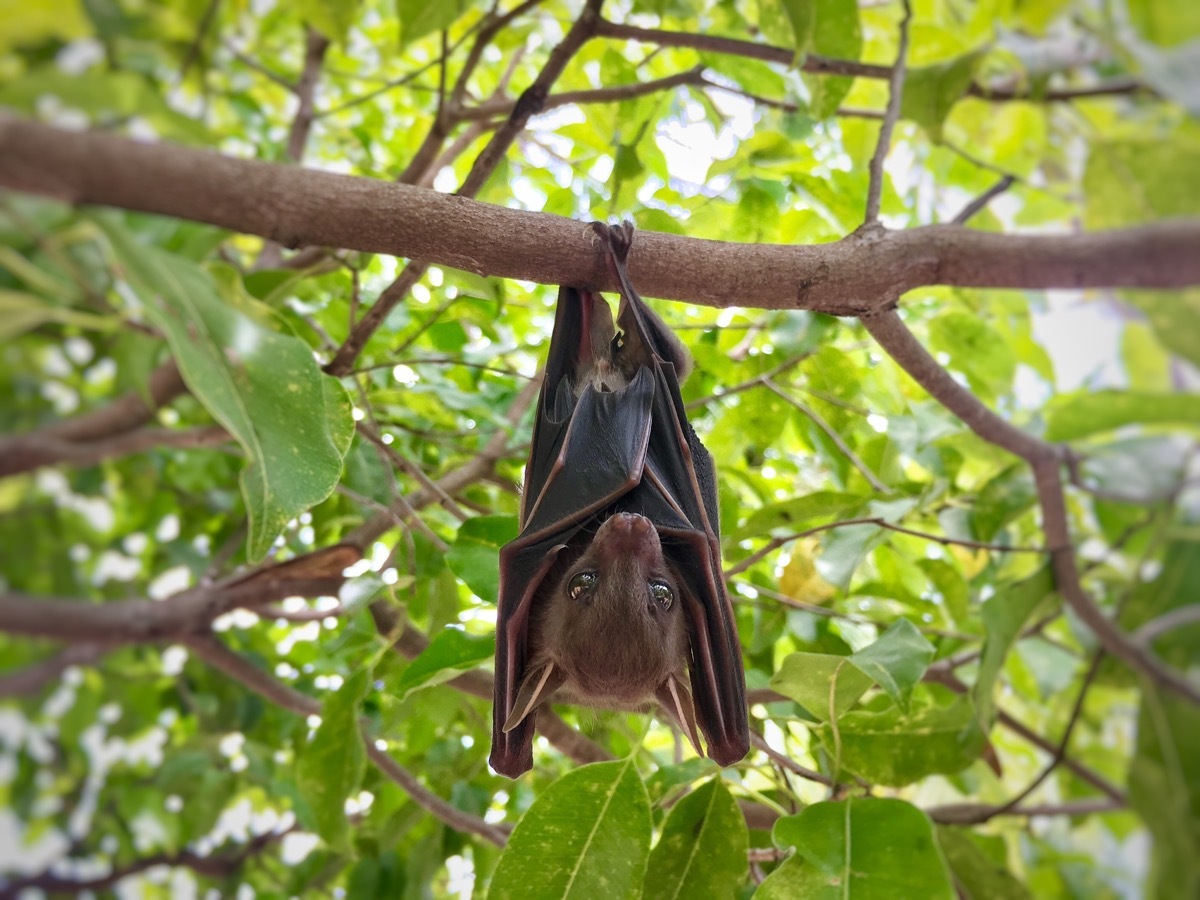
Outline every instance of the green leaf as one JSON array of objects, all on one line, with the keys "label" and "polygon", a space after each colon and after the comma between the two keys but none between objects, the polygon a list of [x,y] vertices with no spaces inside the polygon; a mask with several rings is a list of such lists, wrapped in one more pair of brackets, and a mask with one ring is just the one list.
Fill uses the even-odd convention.
[{"label": "green leaf", "polygon": [[441,0],[441,2],[428,2],[428,0],[397,0],[397,11],[401,27],[401,45],[405,46],[429,33],[445,29],[455,22],[470,8],[475,5],[474,0]]},{"label": "green leaf", "polygon": [[1052,403],[1047,413],[1047,439],[1053,441],[1072,440],[1134,424],[1178,423],[1188,425],[1200,422],[1200,394],[1163,394],[1107,390],[1074,395],[1060,402]]},{"label": "green leaf", "polygon": [[952,310],[936,317],[928,324],[932,348],[948,355],[950,367],[965,374],[974,390],[989,399],[1010,388],[1016,369],[1016,360],[1012,349],[996,330],[974,314]]},{"label": "green leaf", "polygon": [[457,535],[446,556],[446,560],[452,571],[482,600],[492,602],[498,597],[499,583],[499,551],[502,546],[515,538],[518,532],[516,516],[482,516],[467,520],[461,525]]},{"label": "green leaf", "polygon": [[776,822],[773,833],[777,846],[795,846],[797,854],[769,876],[755,894],[756,900],[895,900],[899,898],[922,898],[951,900],[955,896],[949,874],[934,837],[932,824],[924,813],[905,801],[885,798],[851,798],[841,802],[821,802]]},{"label": "green leaf", "polygon": [[783,8],[792,27],[793,43],[796,51],[795,59],[799,59],[809,44],[814,24],[815,5],[809,0],[778,0]]},{"label": "green leaf", "polygon": [[1090,229],[1114,228],[1168,217],[1200,214],[1200,169],[1194,162],[1200,154],[1200,140],[1192,135],[1180,135],[1170,140],[1095,140],[1091,146],[1083,181],[1086,200],[1085,224]]},{"label": "green leaf", "polygon": [[816,562],[817,570],[826,581],[844,590],[848,589],[850,581],[862,560],[882,539],[884,529],[872,524],[861,524],[837,528],[824,533],[821,542],[822,551]]},{"label": "green leaf", "polygon": [[1166,348],[1196,366],[1200,367],[1200,328],[1194,327],[1200,319],[1200,289],[1191,289],[1175,292],[1125,291],[1121,296],[1144,313],[1159,342]]},{"label": "green leaf", "polygon": [[263,327],[253,306],[223,300],[210,276],[193,263],[156,248],[137,244],[124,230],[106,221],[100,221],[122,270],[141,298],[144,314],[165,332],[188,388],[241,445],[251,461],[240,477],[249,520],[247,556],[252,562],[263,557],[288,521],[329,496],[341,476],[343,457],[353,430],[348,399],[336,380],[322,374],[309,348],[300,339]]},{"label": "green leaf", "polygon": [[650,852],[651,828],[649,800],[631,759],[594,764],[574,769],[546,788],[520,820],[499,860],[488,895],[491,900],[549,900],[553,898],[639,898]]},{"label": "green leaf", "polygon": [[1137,751],[1129,771],[1129,799],[1154,838],[1147,895],[1168,900],[1188,900],[1200,895],[1200,785],[1200,711],[1185,699],[1167,691],[1159,691],[1147,685],[1143,691],[1137,730]]},{"label": "green leaf", "polygon": [[864,498],[860,495],[829,491],[819,491],[804,496],[765,505],[754,511],[732,536],[735,540],[773,535],[777,530],[781,533],[793,533],[834,518],[842,513],[859,505]]},{"label": "green leaf", "polygon": [[332,40],[344,42],[350,29],[358,19],[360,14],[358,0],[300,0],[297,11],[303,19],[324,35]]},{"label": "green leaf", "polygon": [[903,711],[908,712],[910,696],[915,685],[920,681],[936,650],[907,619],[900,618],[872,644],[856,652],[848,658],[850,663],[880,686]]},{"label": "green leaf", "polygon": [[83,328],[111,331],[119,325],[116,319],[59,307],[34,294],[4,288],[0,288],[0,341],[6,341],[47,323],[57,322]]},{"label": "green leaf", "polygon": [[[1190,539],[1185,534],[1184,538],[1169,541],[1162,556],[1161,569],[1157,577],[1138,584],[1131,597],[1122,610],[1120,620],[1122,627],[1131,632],[1162,616],[1197,603],[1197,588],[1200,584],[1200,541],[1193,535]],[[1152,643],[1153,649],[1164,661],[1185,671],[1196,663],[1200,637],[1200,625],[1194,622],[1169,629],[1155,637]]]},{"label": "green leaf", "polygon": [[346,799],[359,787],[365,767],[366,753],[359,725],[359,709],[371,683],[372,671],[364,668],[351,675],[338,691],[328,696],[322,707],[321,722],[315,733],[299,755],[296,767],[296,785],[312,816],[314,828],[330,848],[340,852],[349,852],[349,829],[344,807]]},{"label": "green leaf", "polygon": [[901,104],[901,116],[921,124],[935,142],[940,142],[942,125],[954,104],[964,95],[973,78],[975,66],[982,53],[976,52],[961,56],[953,60],[928,66],[910,68],[906,74]]},{"label": "green leaf", "polygon": [[970,512],[972,532],[976,539],[987,542],[992,541],[1000,530],[1033,507],[1037,500],[1037,493],[1029,467],[1020,462],[1005,470],[985,484],[978,494]]},{"label": "green leaf", "polygon": [[395,687],[397,699],[404,699],[416,690],[442,683],[491,659],[495,652],[495,637],[471,635],[457,627],[447,627],[437,634],[405,670]]},{"label": "green leaf", "polygon": [[1048,566],[1044,566],[1035,575],[1000,590],[983,604],[981,615],[985,633],[984,643],[978,671],[971,693],[979,726],[985,733],[990,730],[994,703],[994,687],[1005,660],[1017,637],[1032,613],[1054,589],[1053,576]]},{"label": "green leaf", "polygon": [[1130,20],[1144,38],[1163,46],[1173,46],[1200,37],[1200,7],[1192,3],[1181,3],[1176,0],[1126,0]]},{"label": "green leaf", "polygon": [[0,52],[6,53],[20,46],[40,44],[52,39],[67,41],[85,36],[89,33],[88,22],[83,13],[82,5],[74,0],[41,0],[34,4],[4,4],[3,11],[5,26],[0,31]]},{"label": "green leaf", "polygon": [[[937,830],[938,843],[955,878],[966,890],[967,897],[991,900],[1033,900],[1033,896],[1028,887],[1011,874],[1006,867],[1006,849],[1002,838],[978,835],[966,828],[939,826]],[[985,842],[995,842],[995,855],[988,855],[979,845]]]},{"label": "green leaf", "polygon": [[880,712],[852,711],[842,716],[838,723],[838,741],[829,724],[820,726],[818,733],[827,751],[832,755],[840,748],[842,766],[874,783],[896,787],[911,784],[933,774],[953,774],[963,770],[978,758],[984,742],[983,734],[976,723],[971,705],[966,698],[959,698],[947,706],[928,705],[906,715],[894,706]]},{"label": "green leaf", "polygon": [[676,898],[724,900],[737,894],[748,873],[748,835],[745,820],[737,804],[719,777],[714,777],[677,803],[672,809],[663,827],[661,836],[650,857],[642,896],[667,900]]},{"label": "green leaf", "polygon": [[[836,59],[858,60],[862,50],[862,35],[856,0],[817,0],[813,5],[813,26],[809,49],[820,55]],[[802,73],[811,95],[810,109],[813,119],[824,119],[834,114],[853,85],[854,78],[839,76],[818,76]]]},{"label": "green leaf", "polygon": [[1176,102],[1193,116],[1200,116],[1200,39],[1194,39],[1189,42],[1168,48],[1159,48],[1147,43],[1130,41],[1128,48],[1140,67],[1143,81],[1164,98]]},{"label": "green leaf", "polygon": [[839,717],[853,706],[873,684],[872,679],[850,663],[850,657],[802,652],[796,652],[786,656],[769,683],[771,688],[794,700],[815,718],[824,721],[830,716],[830,694],[833,689],[835,715]]},{"label": "green leaf", "polygon": [[689,784],[714,773],[717,768],[716,763],[706,757],[692,757],[677,764],[660,766],[646,781],[646,788],[652,804],[657,804],[669,793],[679,786]]}]

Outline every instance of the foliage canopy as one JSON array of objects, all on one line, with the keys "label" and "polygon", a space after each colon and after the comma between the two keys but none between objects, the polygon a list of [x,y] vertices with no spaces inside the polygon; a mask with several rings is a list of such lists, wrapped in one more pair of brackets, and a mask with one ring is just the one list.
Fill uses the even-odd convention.
[{"label": "foliage canopy", "polygon": [[[1200,894],[1199,497],[1195,449],[1200,411],[1200,287],[1149,291],[1155,272],[1090,291],[1017,290],[931,279],[888,312],[858,320],[820,314],[819,271],[777,310],[658,303],[697,358],[684,398],[719,470],[725,564],[736,605],[758,742],[744,764],[719,772],[654,716],[558,708],[543,721],[532,774],[512,783],[486,769],[498,548],[513,537],[531,402],[553,312],[554,287],[370,253],[357,246],[285,248],[266,236],[132,210],[69,205],[76,173],[30,188],[11,167],[0,200],[0,774],[0,890],[191,892],[260,896],[729,897],[1194,897]],[[782,246],[845,243],[865,269],[880,225],[905,230],[940,222],[999,236],[1191,225],[1200,213],[1200,6],[1172,0],[913,0],[910,19],[898,0],[642,0],[510,2],[164,0],[45,0],[0,15],[0,115],[98,131],[403,183],[578,220],[631,217],[642,231]],[[882,178],[870,170],[883,122],[895,125]],[[324,214],[304,193],[279,216]],[[1062,286],[1031,264],[1025,283]],[[170,209],[177,184],[154,185]]]}]

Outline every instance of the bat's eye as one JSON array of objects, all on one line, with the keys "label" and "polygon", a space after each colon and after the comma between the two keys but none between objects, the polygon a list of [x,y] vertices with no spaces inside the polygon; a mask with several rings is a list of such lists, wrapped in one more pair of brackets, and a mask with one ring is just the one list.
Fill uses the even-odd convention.
[{"label": "bat's eye", "polygon": [[670,586],[664,582],[651,582],[649,585],[651,595],[661,609],[665,611],[670,609],[674,599],[674,594]]},{"label": "bat's eye", "polygon": [[568,594],[571,599],[578,599],[584,592],[589,590],[594,587],[597,581],[597,575],[593,572],[580,572],[571,578],[568,585]]}]

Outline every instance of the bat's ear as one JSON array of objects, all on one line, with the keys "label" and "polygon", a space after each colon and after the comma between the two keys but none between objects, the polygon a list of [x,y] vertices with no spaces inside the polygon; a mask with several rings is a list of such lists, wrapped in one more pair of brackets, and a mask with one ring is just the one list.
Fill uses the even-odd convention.
[{"label": "bat's ear", "polygon": [[543,667],[531,669],[523,680],[512,709],[503,727],[503,731],[507,733],[514,729],[542,703],[546,701],[563,683],[564,677],[560,669],[550,662]]},{"label": "bat's ear", "polygon": [[688,737],[697,754],[703,756],[697,726],[692,698],[687,688],[673,673],[656,691],[656,696],[660,703],[667,711],[676,724]]}]

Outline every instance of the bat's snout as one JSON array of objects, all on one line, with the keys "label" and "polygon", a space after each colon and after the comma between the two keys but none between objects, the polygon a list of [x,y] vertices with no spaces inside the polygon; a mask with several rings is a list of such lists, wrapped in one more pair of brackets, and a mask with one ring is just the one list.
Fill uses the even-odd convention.
[{"label": "bat's snout", "polygon": [[650,562],[662,556],[661,544],[657,531],[650,519],[640,514],[621,512],[613,515],[602,524],[594,539],[593,548],[603,562],[611,562],[621,558],[638,557]]}]

